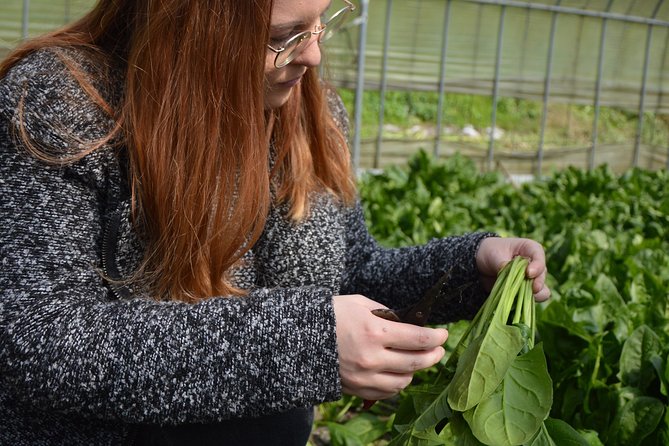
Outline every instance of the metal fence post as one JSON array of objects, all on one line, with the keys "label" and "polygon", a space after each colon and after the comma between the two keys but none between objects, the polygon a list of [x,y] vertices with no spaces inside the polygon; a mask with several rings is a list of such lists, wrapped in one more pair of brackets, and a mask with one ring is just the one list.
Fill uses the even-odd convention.
[{"label": "metal fence post", "polygon": [[[588,169],[593,170],[595,166],[595,155],[598,142],[598,128],[600,112],[601,92],[601,85],[603,74],[604,55],[605,51],[607,27],[608,22],[608,18],[603,18],[601,31],[597,70],[597,75],[595,89],[594,114],[591,146],[588,159]],[[609,12],[613,4],[614,0],[609,0],[607,5],[606,12]]]},{"label": "metal fence post", "polygon": [[29,26],[30,4],[30,0],[23,0],[22,21],[22,37],[24,40],[28,38],[29,30]]},{"label": "metal fence post", "polygon": [[[665,32],[664,46],[664,50],[662,53],[662,60],[659,66],[659,71],[658,76],[663,77],[664,70],[667,65],[667,54],[669,46],[669,31]],[[657,103],[657,108],[659,109],[664,101],[665,89],[661,86],[658,96]],[[664,143],[668,144],[667,145],[667,149],[666,162],[665,168],[669,171],[669,141]]]},{"label": "metal fence post", "polygon": [[494,130],[496,126],[497,110],[499,91],[499,84],[501,60],[501,56],[503,45],[504,24],[506,11],[506,5],[502,4],[501,7],[498,33],[496,55],[495,69],[493,89],[491,120],[491,126],[487,158],[487,170],[491,171],[493,167],[494,155]]},{"label": "metal fence post", "polygon": [[[650,48],[652,43],[653,25],[649,23],[648,27],[646,43],[640,96],[638,126],[635,140],[633,160],[632,162],[634,167],[638,166],[640,154],[641,143],[644,125],[645,99],[647,87],[647,83],[650,55]],[[655,19],[664,0],[659,0],[653,12],[652,18]]]},{"label": "metal fence post", "polygon": [[[555,42],[555,37],[557,26],[558,13],[553,11],[551,19],[551,26],[549,38],[549,46],[546,67],[546,75],[544,83],[544,88],[542,112],[539,143],[537,153],[537,158],[536,177],[540,179],[542,172],[542,166],[544,151],[545,132],[546,128],[548,111],[548,104],[550,95],[551,81],[551,77],[553,62],[553,58]],[[556,6],[560,6],[561,0],[557,0]]]},{"label": "metal fence post", "polygon": [[357,80],[355,98],[354,123],[353,160],[353,167],[357,170],[360,166],[361,134],[363,101],[365,69],[365,53],[369,3],[369,0],[361,0],[360,31],[358,50]]},{"label": "metal fence post", "polygon": [[387,73],[390,33],[390,26],[393,0],[387,0],[386,8],[386,13],[384,33],[384,39],[382,65],[381,80],[379,95],[379,120],[373,167],[378,168],[380,161],[381,146],[383,137],[384,118],[385,110],[385,97],[387,85]]},{"label": "metal fence post", "polygon": [[70,22],[71,18],[71,0],[67,0],[65,1],[64,10],[64,23],[66,24]]},{"label": "metal fence post", "polygon": [[436,133],[434,151],[434,157],[438,158],[440,154],[441,137],[443,121],[443,110],[445,90],[445,83],[446,61],[448,42],[448,33],[450,22],[450,13],[452,0],[447,0],[445,8],[441,50],[439,85],[438,107],[437,114]]}]

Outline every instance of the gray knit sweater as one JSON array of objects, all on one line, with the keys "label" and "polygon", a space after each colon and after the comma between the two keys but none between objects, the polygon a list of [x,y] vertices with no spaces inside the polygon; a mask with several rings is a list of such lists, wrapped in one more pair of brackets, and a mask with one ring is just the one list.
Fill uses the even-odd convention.
[{"label": "gray knit sweater", "polygon": [[[485,234],[481,233],[430,241],[426,246],[397,249],[382,249],[368,234],[359,205],[346,209],[326,196],[314,196],[311,217],[297,226],[288,222],[281,206],[272,209],[263,234],[248,256],[247,266],[235,276],[238,284],[251,290],[247,298],[214,297],[197,304],[155,301],[140,291],[109,283],[102,272],[122,278],[133,272],[142,256],[142,243],[130,222],[130,207],[115,148],[104,147],[76,162],[62,167],[49,166],[28,155],[17,136],[17,109],[22,105],[27,132],[33,140],[58,152],[71,153],[79,149],[78,143],[102,136],[110,127],[109,119],[91,102],[53,51],[42,50],[21,61],[0,83],[0,445],[121,445],[131,423],[171,424],[215,421],[279,412],[339,398],[341,393],[332,296],[358,292],[392,307],[401,307],[418,298],[443,272],[452,269],[452,285],[477,278],[474,253]],[[447,306],[438,319],[445,321],[471,316],[484,297],[480,289]],[[345,126],[342,103],[334,102],[334,112]],[[69,52],[85,64],[83,55]]]}]

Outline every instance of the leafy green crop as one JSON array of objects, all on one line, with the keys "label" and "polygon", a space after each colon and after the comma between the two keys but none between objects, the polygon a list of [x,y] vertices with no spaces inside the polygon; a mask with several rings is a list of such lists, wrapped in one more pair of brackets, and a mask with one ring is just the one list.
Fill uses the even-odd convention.
[{"label": "leafy green crop", "polygon": [[588,444],[577,432],[563,422],[558,430],[545,425],[553,402],[553,389],[542,345],[535,345],[535,310],[530,281],[525,279],[526,259],[517,257],[502,270],[490,295],[458,343],[432,387],[441,391],[422,413],[418,413],[409,424],[397,426],[400,433],[390,446],[435,445],[445,444],[447,438],[454,437],[465,444],[506,446],[529,444]]},{"label": "leafy green crop", "polygon": [[[503,235],[529,237],[542,241],[546,249],[552,300],[537,307],[537,341],[542,344],[553,386],[553,401],[550,416],[541,429],[551,433],[573,426],[590,445],[669,445],[669,250],[669,172],[634,169],[617,176],[604,165],[588,172],[569,168],[542,179],[515,187],[497,173],[479,174],[473,161],[457,155],[440,162],[421,151],[404,168],[391,168],[378,175],[364,175],[359,184],[370,230],[384,246],[398,246],[427,242],[430,238],[488,229]],[[448,429],[423,414],[443,389],[438,368],[417,373],[415,383],[397,399],[377,403],[372,413],[384,426],[393,425],[360,443],[331,441],[334,446],[349,444],[385,444],[398,436],[417,415],[424,415],[420,422],[438,427],[441,444],[453,444],[463,418],[452,418]],[[452,355],[466,323],[450,324],[446,350]],[[353,402],[347,418],[356,418],[361,402]]]}]

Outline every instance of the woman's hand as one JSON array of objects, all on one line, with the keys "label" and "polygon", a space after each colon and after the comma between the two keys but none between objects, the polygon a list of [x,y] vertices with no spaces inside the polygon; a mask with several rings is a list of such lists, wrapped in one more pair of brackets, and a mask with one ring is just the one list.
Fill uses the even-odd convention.
[{"label": "woman's hand", "polygon": [[360,295],[334,296],[333,302],[337,325],[336,329],[340,367],[340,373],[344,393],[355,395],[367,400],[378,400],[391,397],[410,384],[415,371],[435,365],[442,358],[445,352],[441,345],[447,340],[448,332],[442,328],[435,329],[422,327],[385,320],[372,314],[371,310],[385,307],[379,303]]},{"label": "woman's hand", "polygon": [[529,259],[526,276],[533,280],[532,290],[536,301],[546,301],[550,296],[550,289],[545,285],[547,271],[544,250],[541,244],[531,239],[489,237],[482,241],[476,255],[476,263],[485,285],[491,288],[499,271],[516,256],[522,256]]}]

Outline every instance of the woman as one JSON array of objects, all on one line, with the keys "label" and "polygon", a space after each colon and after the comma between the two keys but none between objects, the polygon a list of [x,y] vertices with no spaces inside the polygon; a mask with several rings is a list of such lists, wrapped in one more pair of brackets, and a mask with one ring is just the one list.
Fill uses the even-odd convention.
[{"label": "woman", "polygon": [[373,400],[392,396],[410,383],[414,371],[433,365],[442,357],[447,331],[386,321],[371,314],[373,308],[404,306],[414,301],[446,271],[452,271],[444,290],[471,281],[480,284],[434,317],[437,323],[473,315],[500,267],[517,254],[531,258],[527,273],[538,301],[548,299],[544,254],[539,243],[478,233],[435,240],[422,247],[382,250],[368,234],[358,205],[345,140],[347,123],[341,101],[318,79],[321,45],[353,7],[348,1],[308,0],[101,0],[86,17],[62,30],[22,44],[0,66],[0,254],[0,411],[2,444],[173,444],[182,437],[194,444],[306,444],[314,404],[339,398],[342,392]]}]

